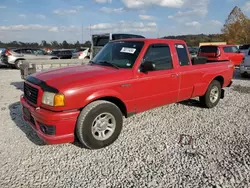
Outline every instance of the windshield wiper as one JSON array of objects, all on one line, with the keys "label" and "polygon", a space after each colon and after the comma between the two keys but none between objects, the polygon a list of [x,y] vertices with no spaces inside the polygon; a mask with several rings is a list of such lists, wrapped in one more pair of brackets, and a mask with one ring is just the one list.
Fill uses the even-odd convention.
[{"label": "windshield wiper", "polygon": [[117,69],[119,69],[119,67],[112,63],[107,61],[100,61],[97,63],[104,64],[105,64],[113,67]]}]

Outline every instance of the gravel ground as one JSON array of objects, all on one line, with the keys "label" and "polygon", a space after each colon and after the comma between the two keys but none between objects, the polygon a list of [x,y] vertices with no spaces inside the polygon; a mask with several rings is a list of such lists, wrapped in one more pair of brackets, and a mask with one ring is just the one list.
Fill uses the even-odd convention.
[{"label": "gravel ground", "polygon": [[[227,188],[238,187],[250,187],[250,106],[250,79],[242,80],[236,72],[233,86],[226,89],[226,95],[216,108],[210,110],[199,107],[197,100],[191,100],[158,108],[138,115],[126,120],[120,137],[114,144],[106,148],[94,151],[81,148],[77,144],[45,145],[27,125],[21,120],[19,97],[22,92],[22,82],[19,71],[15,70],[0,69],[0,147],[0,188],[21,187],[91,187],[186,187],[211,187],[216,188],[223,187]],[[192,139],[191,145],[186,145],[190,135]],[[179,143],[181,134],[185,135],[183,142]]]}]

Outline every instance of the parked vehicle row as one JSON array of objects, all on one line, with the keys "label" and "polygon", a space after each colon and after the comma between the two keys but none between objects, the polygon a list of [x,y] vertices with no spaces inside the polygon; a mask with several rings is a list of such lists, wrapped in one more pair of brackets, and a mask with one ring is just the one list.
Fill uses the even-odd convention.
[{"label": "parked vehicle row", "polygon": [[101,34],[96,34],[92,35],[91,41],[92,43],[90,57],[90,59],[94,58],[97,53],[109,42],[115,40],[123,39],[136,38],[145,38],[144,36],[140,35],[131,34],[127,33],[105,33]]},{"label": "parked vehicle row", "polygon": [[5,62],[4,64],[5,53],[6,49],[1,49],[0,52],[1,50],[0,55],[0,66],[6,66]]},{"label": "parked vehicle row", "polygon": [[59,59],[71,59],[72,57],[73,51],[71,50],[64,49],[62,50],[52,50],[51,55],[54,56],[55,56]]},{"label": "parked vehicle row", "polygon": [[238,48],[234,45],[208,45],[204,46],[199,47],[199,51],[198,56],[207,57],[208,60],[211,61],[223,61],[228,60],[232,61],[235,66],[241,66],[239,65],[243,62],[244,56],[244,54],[240,52]]},{"label": "parked vehicle row", "polygon": [[245,51],[245,55],[243,63],[240,65],[240,71],[241,75],[243,78],[248,77],[250,76],[250,47],[249,49]]},{"label": "parked vehicle row", "polygon": [[81,49],[73,51],[72,58],[75,59],[90,59],[90,48],[81,48]]},{"label": "parked vehicle row", "polygon": [[198,55],[199,48],[197,47],[188,47],[189,53],[192,58],[195,57],[199,56]]},{"label": "parked vehicle row", "polygon": [[210,108],[215,107],[225,94],[224,87],[231,87],[234,69],[233,63],[229,60],[221,61],[216,60],[207,62],[207,59],[202,57],[191,58],[189,54],[187,46],[185,42],[181,40],[155,39],[120,39],[122,40],[109,41],[102,50],[98,52],[88,65],[83,65],[71,67],[66,67],[43,72],[38,72],[28,77],[24,85],[24,94],[20,98],[23,109],[23,117],[44,141],[50,144],[55,144],[73,142],[77,136],[81,144],[91,149],[96,149],[105,147],[113,143],[118,137],[122,129],[123,123],[123,116],[127,117],[157,107],[185,100],[199,96],[201,104],[205,107]]},{"label": "parked vehicle row", "polygon": [[89,59],[90,55],[90,52],[89,48],[82,48],[78,50],[67,49],[63,49],[53,50],[49,53],[45,52],[43,49],[37,48],[14,48],[16,49],[12,49],[2,50],[0,60],[0,65],[6,65],[15,68],[19,69],[21,64],[23,60],[39,60],[60,59],[69,59],[73,58],[82,59]]},{"label": "parked vehicle row", "polygon": [[19,69],[21,64],[23,60],[41,60],[54,59],[58,59],[57,57],[52,55],[48,55],[44,50],[37,48],[17,48],[15,49],[8,49],[6,50],[4,55],[3,56],[2,62],[7,65],[11,67],[15,67],[15,68]]}]

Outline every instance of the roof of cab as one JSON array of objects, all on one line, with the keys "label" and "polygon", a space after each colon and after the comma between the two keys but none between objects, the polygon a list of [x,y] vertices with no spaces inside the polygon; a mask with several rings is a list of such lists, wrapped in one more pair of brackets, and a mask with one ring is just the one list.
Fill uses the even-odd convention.
[{"label": "roof of cab", "polygon": [[225,47],[238,46],[236,45],[221,44],[217,45],[215,43],[214,45],[212,44],[210,45],[203,45],[199,47],[203,47],[213,46],[218,47]]},{"label": "roof of cab", "polygon": [[155,38],[127,38],[129,39],[124,39],[112,40],[115,41],[139,41],[152,43],[155,42],[153,43],[157,42],[161,42],[176,43],[180,43],[182,44],[186,42],[182,40],[173,39],[169,39]]}]

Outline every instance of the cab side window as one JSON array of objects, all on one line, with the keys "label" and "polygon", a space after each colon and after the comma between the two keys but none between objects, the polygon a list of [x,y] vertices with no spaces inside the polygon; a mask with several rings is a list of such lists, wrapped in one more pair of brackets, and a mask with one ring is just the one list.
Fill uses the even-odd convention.
[{"label": "cab side window", "polygon": [[190,65],[190,62],[186,47],[184,46],[186,45],[180,44],[176,44],[175,46],[177,53],[179,61],[180,66],[185,66]]},{"label": "cab side window", "polygon": [[172,59],[170,49],[168,45],[166,44],[156,44],[149,46],[149,47],[144,57],[144,61],[151,61],[154,65],[155,63],[155,67],[154,71],[162,70],[166,70],[174,68],[173,67]]}]

